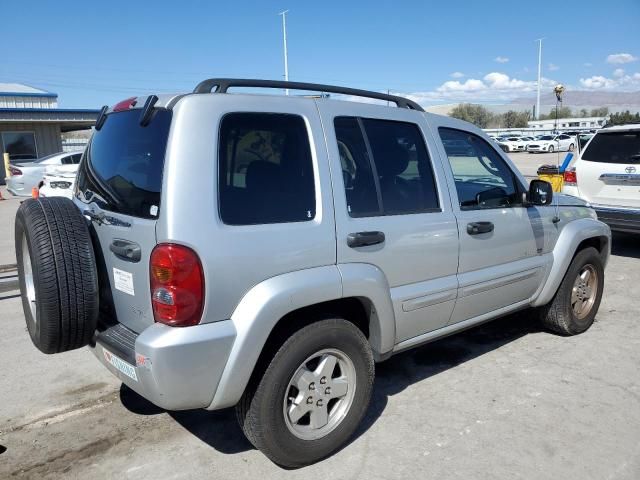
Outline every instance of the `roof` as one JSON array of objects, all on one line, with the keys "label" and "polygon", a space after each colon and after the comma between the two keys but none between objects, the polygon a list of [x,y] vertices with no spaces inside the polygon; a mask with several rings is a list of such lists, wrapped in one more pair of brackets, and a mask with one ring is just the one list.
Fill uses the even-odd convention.
[{"label": "roof", "polygon": [[18,83],[0,83],[0,96],[24,96],[55,97],[59,96],[56,93],[50,92],[27,85]]}]

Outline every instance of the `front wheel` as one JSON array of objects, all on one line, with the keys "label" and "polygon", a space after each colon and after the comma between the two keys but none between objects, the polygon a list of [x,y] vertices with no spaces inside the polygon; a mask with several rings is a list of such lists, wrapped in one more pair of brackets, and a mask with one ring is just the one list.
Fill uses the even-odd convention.
[{"label": "front wheel", "polygon": [[569,152],[573,152],[575,148],[575,147],[573,143],[569,145],[568,150]]},{"label": "front wheel", "polygon": [[302,328],[287,339],[272,359],[263,376],[250,385],[236,408],[237,416],[241,427],[250,441],[275,463],[290,468],[308,465],[328,456],[346,443],[358,426],[368,407],[374,376],[374,363],[371,348],[363,333],[351,322],[339,318],[322,320]]},{"label": "front wheel", "polygon": [[552,301],[541,309],[541,318],[544,325],[549,329],[562,335],[575,335],[586,331],[593,323],[601,301],[604,283],[604,269],[600,253],[594,247],[589,247],[578,252],[569,267]]}]

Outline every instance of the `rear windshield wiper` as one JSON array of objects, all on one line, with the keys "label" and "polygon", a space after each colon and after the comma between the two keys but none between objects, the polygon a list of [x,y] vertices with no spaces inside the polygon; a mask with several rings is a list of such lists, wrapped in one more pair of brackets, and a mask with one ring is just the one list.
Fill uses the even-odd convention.
[{"label": "rear windshield wiper", "polygon": [[100,187],[101,193],[105,194],[113,204],[113,205],[121,209],[124,204],[123,200],[119,196],[109,185],[97,176],[92,170],[89,159],[85,159],[86,164],[85,167],[87,172],[91,177],[94,183],[99,187]]}]

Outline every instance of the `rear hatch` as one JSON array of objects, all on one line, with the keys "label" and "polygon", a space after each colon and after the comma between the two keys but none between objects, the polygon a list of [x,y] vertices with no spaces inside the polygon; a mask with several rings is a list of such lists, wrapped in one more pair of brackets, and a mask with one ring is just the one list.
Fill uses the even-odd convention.
[{"label": "rear hatch", "polygon": [[159,213],[165,153],[171,121],[171,110],[155,108],[147,125],[141,125],[141,108],[130,108],[136,103],[132,101],[128,108],[108,114],[101,128],[94,132],[78,171],[77,201],[83,212],[92,218],[92,229],[101,285],[101,319],[103,323],[119,322],[139,333],[154,322],[150,293],[149,264],[150,254],[156,244],[156,224]]},{"label": "rear hatch", "polygon": [[640,208],[640,127],[625,129],[600,130],[587,145],[581,156],[581,161],[576,163],[576,170],[578,185],[581,197],[590,202],[595,204],[619,207],[631,207]]}]

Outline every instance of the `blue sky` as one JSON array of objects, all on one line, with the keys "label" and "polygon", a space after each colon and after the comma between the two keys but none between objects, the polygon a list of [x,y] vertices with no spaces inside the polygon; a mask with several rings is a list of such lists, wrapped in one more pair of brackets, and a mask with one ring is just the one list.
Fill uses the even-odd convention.
[{"label": "blue sky", "polygon": [[537,63],[537,38],[544,37],[543,86],[549,88],[558,81],[573,89],[640,91],[640,0],[538,2],[458,1],[351,1],[295,2],[290,0],[217,2],[213,1],[110,1],[106,2],[2,0],[2,24],[3,57],[0,66],[0,82],[22,82],[59,93],[61,108],[96,108],[139,93],[189,91],[203,78],[222,76],[279,79],[283,77],[281,22],[278,12],[289,8],[287,23],[290,80],[330,83],[407,94],[424,104],[472,101],[499,103],[534,93]]}]

